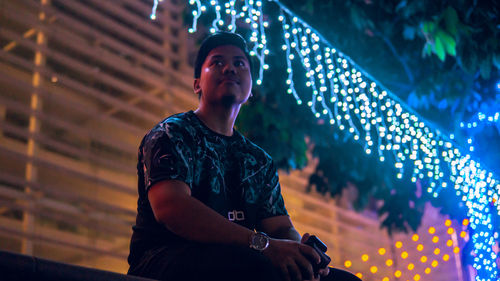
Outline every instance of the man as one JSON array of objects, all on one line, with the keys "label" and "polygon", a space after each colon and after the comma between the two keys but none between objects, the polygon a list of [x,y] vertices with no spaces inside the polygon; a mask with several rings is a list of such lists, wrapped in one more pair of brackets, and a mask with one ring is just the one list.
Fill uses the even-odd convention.
[{"label": "man", "polygon": [[[319,262],[320,258],[313,248],[303,243],[310,235],[300,236],[293,226],[284,205],[277,173],[270,156],[235,130],[233,126],[241,106],[248,100],[252,89],[251,62],[244,39],[236,33],[219,32],[205,39],[199,50],[195,66],[194,91],[200,98],[198,110],[170,116],[153,128],[144,138],[139,148],[138,171],[138,216],[131,241],[129,260],[129,274],[165,280],[320,280],[314,276],[313,264]],[[327,267],[319,270],[321,276],[333,275]]]}]

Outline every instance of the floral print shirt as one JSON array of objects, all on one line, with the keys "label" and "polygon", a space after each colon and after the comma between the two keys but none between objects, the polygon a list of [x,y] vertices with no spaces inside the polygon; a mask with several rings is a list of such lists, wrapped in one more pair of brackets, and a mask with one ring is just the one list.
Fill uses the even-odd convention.
[{"label": "floral print shirt", "polygon": [[225,136],[214,132],[204,125],[193,111],[172,115],[156,125],[143,139],[139,148],[138,163],[138,212],[131,243],[129,262],[146,250],[170,243],[180,243],[183,239],[170,232],[166,227],[155,220],[147,195],[149,188],[157,182],[173,179],[185,182],[191,188],[191,195],[230,220],[251,229],[257,229],[260,220],[273,216],[288,215],[283,200],[277,171],[270,156],[264,151],[235,130],[232,136]]}]

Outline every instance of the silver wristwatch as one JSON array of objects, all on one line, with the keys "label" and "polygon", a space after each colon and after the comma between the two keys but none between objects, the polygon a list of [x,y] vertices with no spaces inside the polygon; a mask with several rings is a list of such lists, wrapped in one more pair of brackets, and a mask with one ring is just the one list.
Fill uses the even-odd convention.
[{"label": "silver wristwatch", "polygon": [[257,250],[261,252],[268,248],[270,239],[268,235],[262,232],[256,232],[251,236],[250,241],[250,248]]}]

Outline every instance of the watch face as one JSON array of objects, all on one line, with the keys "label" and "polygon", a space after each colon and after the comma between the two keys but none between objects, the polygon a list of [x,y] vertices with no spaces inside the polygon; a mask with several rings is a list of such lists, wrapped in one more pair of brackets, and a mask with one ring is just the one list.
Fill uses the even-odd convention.
[{"label": "watch face", "polygon": [[256,233],[253,237],[251,247],[257,250],[261,251],[265,250],[268,246],[269,244],[269,240],[268,236],[262,233]]}]

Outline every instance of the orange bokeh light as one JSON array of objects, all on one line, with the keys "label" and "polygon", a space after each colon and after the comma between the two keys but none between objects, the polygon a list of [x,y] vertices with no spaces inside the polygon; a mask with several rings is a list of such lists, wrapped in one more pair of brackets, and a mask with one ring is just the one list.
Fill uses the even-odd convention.
[{"label": "orange bokeh light", "polygon": [[379,248],[378,252],[380,255],[384,255],[386,252],[385,248]]},{"label": "orange bokeh light", "polygon": [[361,259],[363,259],[361,260],[365,262],[368,261],[369,257],[367,254],[363,254],[365,255],[362,255]]}]

